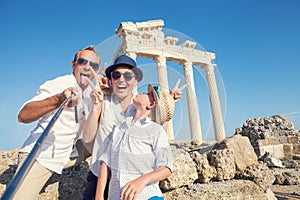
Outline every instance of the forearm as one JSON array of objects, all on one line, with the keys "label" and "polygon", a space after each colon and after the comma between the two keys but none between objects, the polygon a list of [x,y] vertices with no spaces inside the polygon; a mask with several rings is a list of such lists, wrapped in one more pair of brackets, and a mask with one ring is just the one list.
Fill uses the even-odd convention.
[{"label": "forearm", "polygon": [[100,200],[104,199],[104,193],[107,182],[109,175],[109,169],[106,164],[107,163],[102,163],[99,170],[99,175],[97,183],[97,187],[96,191],[95,200]]},{"label": "forearm", "polygon": [[97,104],[93,104],[93,106],[91,111],[84,125],[83,129],[83,133],[82,137],[84,142],[87,144],[89,144],[93,142],[97,132],[100,116],[102,108],[103,102]]},{"label": "forearm", "polygon": [[46,114],[58,108],[61,104],[63,100],[61,98],[61,94],[58,94],[40,101],[35,101],[27,103],[20,111],[18,114],[18,121],[24,123],[30,123],[39,119]]},{"label": "forearm", "polygon": [[162,167],[160,167],[154,171],[151,172],[140,177],[139,178],[143,179],[145,184],[146,185],[151,183],[160,181],[170,176],[172,172],[171,171],[168,167],[164,166]]},{"label": "forearm", "polygon": [[128,182],[122,189],[120,196],[120,198],[125,199],[135,197],[143,190],[145,186],[154,182],[157,182],[166,178],[171,175],[171,172],[169,168],[165,167],[160,167],[154,171],[147,174],[141,176],[136,179],[133,180]]}]

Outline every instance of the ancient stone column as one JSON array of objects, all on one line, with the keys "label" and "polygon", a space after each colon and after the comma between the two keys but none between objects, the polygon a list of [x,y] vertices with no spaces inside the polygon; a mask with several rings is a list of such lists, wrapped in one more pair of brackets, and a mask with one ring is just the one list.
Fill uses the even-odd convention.
[{"label": "ancient stone column", "polygon": [[224,127],[224,125],[221,108],[219,98],[217,86],[215,78],[214,67],[215,65],[212,64],[205,67],[204,68],[206,72],[206,76],[208,84],[210,96],[210,100],[212,113],[214,128],[215,135],[215,139],[218,141],[220,141],[226,138]]},{"label": "ancient stone column", "polygon": [[[156,63],[157,67],[158,78],[158,82],[161,88],[161,91],[168,92],[169,92],[168,76],[167,72],[166,59],[164,56],[155,56],[154,59]],[[174,139],[173,126],[172,120],[170,120],[170,121],[164,124],[164,128],[168,135],[168,139],[171,140],[173,140]]]},{"label": "ancient stone column", "polygon": [[192,66],[192,62],[187,61],[183,63],[184,71],[184,75],[186,83],[188,84],[186,88],[187,100],[188,111],[190,127],[190,132],[193,145],[194,144],[198,145],[202,143],[202,136],[200,124],[200,118],[198,108],[194,84],[194,79]]}]

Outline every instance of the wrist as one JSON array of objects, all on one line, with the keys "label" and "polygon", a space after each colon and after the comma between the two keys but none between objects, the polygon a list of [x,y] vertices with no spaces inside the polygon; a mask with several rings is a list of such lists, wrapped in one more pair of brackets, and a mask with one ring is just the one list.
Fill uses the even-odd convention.
[{"label": "wrist", "polygon": [[141,183],[141,185],[145,186],[151,183],[151,180],[149,176],[145,175],[141,176],[138,178]]},{"label": "wrist", "polygon": [[98,108],[100,109],[103,103],[103,99],[97,99],[96,102],[95,100],[93,105]]},{"label": "wrist", "polygon": [[61,105],[65,100],[65,99],[64,95],[60,93],[61,94],[57,94],[56,96],[58,105]]}]

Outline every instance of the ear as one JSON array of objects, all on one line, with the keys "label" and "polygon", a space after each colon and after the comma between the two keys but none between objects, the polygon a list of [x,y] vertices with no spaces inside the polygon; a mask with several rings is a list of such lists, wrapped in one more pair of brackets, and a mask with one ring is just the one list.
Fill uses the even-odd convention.
[{"label": "ear", "polygon": [[146,107],[147,110],[150,110],[154,108],[156,104],[154,101],[153,103],[151,103],[148,105]]},{"label": "ear", "polygon": [[74,70],[75,66],[75,61],[73,60],[72,59],[71,64],[71,65]]}]

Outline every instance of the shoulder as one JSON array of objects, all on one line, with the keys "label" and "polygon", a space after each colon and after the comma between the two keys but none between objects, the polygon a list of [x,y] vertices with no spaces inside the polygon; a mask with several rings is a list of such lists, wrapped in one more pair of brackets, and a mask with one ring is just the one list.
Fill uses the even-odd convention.
[{"label": "shoulder", "polygon": [[49,80],[45,82],[41,85],[39,89],[42,90],[46,90],[55,91],[59,90],[61,93],[61,90],[63,90],[69,87],[75,87],[76,83],[76,79],[75,78],[72,74],[67,74],[69,75],[65,75],[57,77],[51,80]]},{"label": "shoulder", "polygon": [[76,82],[76,80],[74,76],[72,75],[74,74],[69,74],[65,75],[59,76],[53,79],[49,80],[48,80],[42,85],[45,85],[57,83],[62,83],[63,85],[72,83],[72,84]]},{"label": "shoulder", "polygon": [[145,133],[150,137],[157,137],[162,134],[165,134],[165,132],[163,128],[160,124],[156,124],[158,123],[152,121],[149,119],[145,120],[147,121],[141,123],[139,127],[139,128],[143,130],[140,130]]},{"label": "shoulder", "polygon": [[156,130],[163,130],[163,127],[159,124],[155,122],[150,120],[148,123],[149,123],[149,126]]}]

